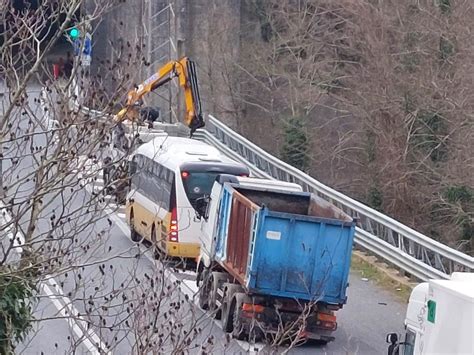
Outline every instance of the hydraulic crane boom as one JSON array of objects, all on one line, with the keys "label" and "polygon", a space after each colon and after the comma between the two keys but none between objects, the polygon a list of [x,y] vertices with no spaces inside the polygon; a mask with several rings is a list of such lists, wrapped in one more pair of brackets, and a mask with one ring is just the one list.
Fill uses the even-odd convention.
[{"label": "hydraulic crane boom", "polygon": [[152,76],[147,79],[136,88],[130,91],[127,96],[126,106],[117,114],[116,119],[121,122],[127,119],[133,120],[137,118],[138,114],[136,107],[138,106],[141,99],[147,94],[162,86],[177,76],[179,84],[184,90],[185,104],[186,108],[185,123],[190,129],[192,134],[195,130],[204,126],[204,121],[202,115],[202,110],[196,72],[195,63],[185,56],[177,61],[170,61],[160,68]]}]

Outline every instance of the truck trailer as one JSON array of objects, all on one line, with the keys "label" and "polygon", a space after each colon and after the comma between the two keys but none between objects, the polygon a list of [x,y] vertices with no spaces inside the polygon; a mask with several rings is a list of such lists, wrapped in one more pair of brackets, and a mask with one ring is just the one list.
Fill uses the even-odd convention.
[{"label": "truck trailer", "polygon": [[201,250],[197,268],[197,281],[199,288],[199,303],[202,308],[210,310],[222,323],[223,329],[238,339],[259,339],[263,337],[274,337],[280,341],[314,339],[324,343],[334,339],[332,334],[337,328],[335,312],[347,302],[346,295],[355,227],[353,219],[335,206],[311,193],[302,192],[299,185],[271,180],[219,175],[215,182],[202,217],[201,232]]},{"label": "truck trailer", "polygon": [[404,341],[399,342],[400,336],[395,333],[388,334],[386,340],[389,344],[388,355],[412,355],[435,354],[470,355],[474,354],[474,273],[454,272],[449,280],[430,280],[416,286],[410,295],[405,322],[406,333]]}]

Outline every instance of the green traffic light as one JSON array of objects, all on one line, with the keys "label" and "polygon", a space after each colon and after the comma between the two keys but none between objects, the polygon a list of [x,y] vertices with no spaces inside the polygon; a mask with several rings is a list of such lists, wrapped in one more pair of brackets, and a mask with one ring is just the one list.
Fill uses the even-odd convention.
[{"label": "green traffic light", "polygon": [[80,31],[76,28],[72,28],[69,32],[70,37],[73,39],[77,39],[79,37],[80,33]]}]

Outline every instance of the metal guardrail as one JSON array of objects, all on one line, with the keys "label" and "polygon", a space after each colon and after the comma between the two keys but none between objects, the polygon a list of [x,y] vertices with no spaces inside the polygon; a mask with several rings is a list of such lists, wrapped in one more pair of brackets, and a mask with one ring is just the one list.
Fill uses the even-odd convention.
[{"label": "metal guardrail", "polygon": [[[369,251],[382,259],[421,280],[425,280],[433,278],[448,278],[451,273],[457,271],[474,271],[474,258],[434,240],[371,208],[323,184],[305,173],[278,159],[240,135],[212,116],[208,117],[206,129],[200,129],[195,134],[195,138],[211,144],[230,157],[247,165],[251,171],[253,175],[301,184],[305,191],[312,192],[334,204],[358,220],[355,238],[356,244]],[[179,124],[163,124],[155,123],[152,130],[141,129],[140,134],[152,138],[154,134],[164,131],[171,135],[183,135]],[[83,113],[97,119],[108,119],[112,118],[98,111],[81,108]]]},{"label": "metal guardrail", "polygon": [[432,278],[448,278],[451,273],[457,271],[474,271],[474,258],[440,243],[367,206],[325,185],[303,172],[278,159],[232,130],[214,117],[209,116],[206,129],[199,132],[197,137],[227,152],[232,151],[237,160],[245,162],[261,176],[271,177],[276,179],[300,184],[304,190],[314,193],[334,204],[350,215],[358,219],[358,223],[355,240],[357,244],[419,279],[424,280]]}]

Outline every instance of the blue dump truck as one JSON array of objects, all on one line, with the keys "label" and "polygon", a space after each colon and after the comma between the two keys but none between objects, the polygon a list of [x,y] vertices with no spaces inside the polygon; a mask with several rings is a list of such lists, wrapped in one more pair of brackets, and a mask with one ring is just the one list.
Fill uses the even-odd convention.
[{"label": "blue dump truck", "polygon": [[271,180],[219,175],[214,183],[211,194],[202,204],[201,249],[197,267],[200,307],[207,309],[222,321],[223,329],[238,339],[260,339],[264,337],[274,337],[273,341],[296,341],[313,338],[323,343],[333,340],[332,334],[337,328],[335,312],[346,304],[346,295],[355,227],[353,219],[335,206],[310,193],[302,192],[299,185]]}]

